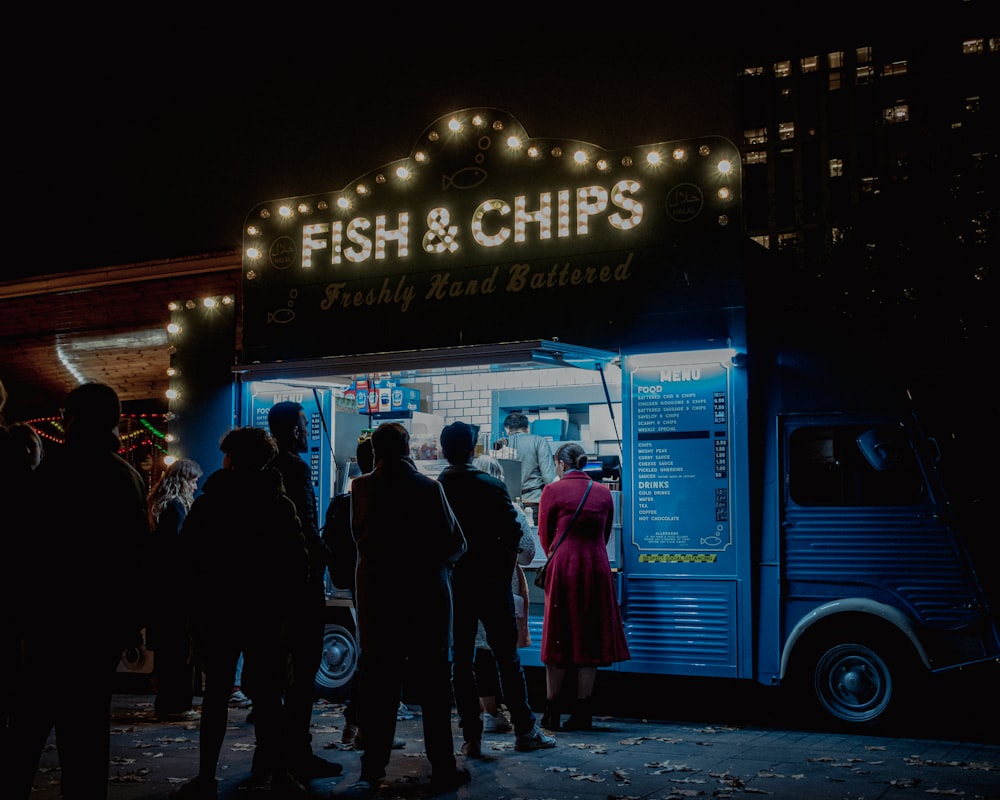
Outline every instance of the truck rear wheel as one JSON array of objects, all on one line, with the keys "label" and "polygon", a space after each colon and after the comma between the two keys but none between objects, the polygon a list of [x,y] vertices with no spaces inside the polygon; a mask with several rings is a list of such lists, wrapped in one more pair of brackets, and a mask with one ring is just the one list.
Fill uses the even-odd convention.
[{"label": "truck rear wheel", "polygon": [[322,658],[315,679],[315,695],[333,702],[345,702],[349,695],[350,685],[358,664],[359,649],[355,635],[351,630],[338,623],[327,623],[325,627]]}]

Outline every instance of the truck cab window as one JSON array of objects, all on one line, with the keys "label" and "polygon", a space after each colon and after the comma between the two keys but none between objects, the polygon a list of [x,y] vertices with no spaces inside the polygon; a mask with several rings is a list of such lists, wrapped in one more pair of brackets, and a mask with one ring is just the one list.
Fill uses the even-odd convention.
[{"label": "truck cab window", "polygon": [[922,496],[922,484],[913,453],[897,431],[872,429],[859,426],[802,427],[794,431],[790,439],[788,475],[790,497],[793,502],[805,506],[895,506],[916,504]]}]

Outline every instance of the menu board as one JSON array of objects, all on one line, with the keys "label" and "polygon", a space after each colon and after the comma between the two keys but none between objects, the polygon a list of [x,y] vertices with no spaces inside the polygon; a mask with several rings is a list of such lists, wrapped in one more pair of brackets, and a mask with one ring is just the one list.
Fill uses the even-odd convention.
[{"label": "menu board", "polygon": [[631,403],[634,456],[632,460],[633,512],[633,544],[638,548],[642,562],[659,560],[655,554],[665,554],[664,560],[677,560],[687,554],[721,553],[733,542],[730,521],[730,451],[728,371],[721,363],[655,365],[647,361],[631,372]]}]

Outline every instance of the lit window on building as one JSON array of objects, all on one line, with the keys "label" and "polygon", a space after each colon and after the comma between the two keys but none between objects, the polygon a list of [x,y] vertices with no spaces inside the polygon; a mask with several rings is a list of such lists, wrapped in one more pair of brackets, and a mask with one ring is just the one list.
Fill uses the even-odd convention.
[{"label": "lit window on building", "polygon": [[872,79],[874,70],[870,65],[861,65],[856,68],[856,83],[859,85],[865,85],[870,83]]},{"label": "lit window on building", "polygon": [[828,89],[832,91],[839,90],[842,85],[842,78],[840,70],[834,70],[829,73],[828,84]]},{"label": "lit window on building", "polygon": [[765,71],[763,66],[745,66],[742,73],[744,77],[762,77]]},{"label": "lit window on building", "polygon": [[791,88],[786,86],[781,88],[780,95],[783,97],[791,97]]},{"label": "lit window on building", "polygon": [[795,246],[797,243],[797,234],[793,231],[788,233],[779,233],[777,237],[777,244],[779,250]]},{"label": "lit window on building", "polygon": [[766,151],[748,151],[745,155],[745,162],[747,165],[756,164],[765,164],[767,160],[767,155]]},{"label": "lit window on building", "polygon": [[770,238],[767,234],[763,235],[751,236],[751,240],[761,245],[766,249],[770,249]]},{"label": "lit window on building", "polygon": [[787,60],[776,62],[773,65],[775,77],[780,78],[788,77],[791,73],[791,62]]},{"label": "lit window on building", "polygon": [[883,119],[886,124],[891,124],[904,122],[908,122],[908,104],[904,103],[897,103],[896,105],[883,109]]},{"label": "lit window on building", "polygon": [[839,243],[843,240],[845,235],[843,230],[835,225],[830,228],[830,235],[831,243]]},{"label": "lit window on building", "polygon": [[980,96],[970,96],[965,99],[965,111],[971,114],[974,114],[980,112]]},{"label": "lit window on building", "polygon": [[981,54],[984,50],[984,39],[980,38],[964,40],[962,44],[962,50],[964,54]]},{"label": "lit window on building", "polygon": [[839,158],[833,158],[829,160],[829,173],[830,177],[843,177],[843,160]]},{"label": "lit window on building", "polygon": [[1000,37],[990,37],[987,41],[989,51],[995,53],[1000,51]]},{"label": "lit window on building", "polygon": [[765,144],[767,141],[767,133],[766,128],[752,128],[744,130],[744,140],[745,144],[754,145]]},{"label": "lit window on building", "polygon": [[882,74],[884,77],[899,76],[907,74],[908,63],[905,59],[900,61],[896,61],[883,65]]},{"label": "lit window on building", "polygon": [[815,55],[803,57],[800,61],[800,69],[803,74],[815,72],[818,71],[819,57]]},{"label": "lit window on building", "polygon": [[795,132],[794,122],[788,121],[786,122],[780,122],[778,126],[779,140],[785,140],[794,138]]},{"label": "lit window on building", "polygon": [[878,177],[866,176],[861,178],[861,192],[864,194],[878,194]]},{"label": "lit window on building", "polygon": [[872,58],[872,48],[869,46],[856,48],[856,57],[858,64],[867,64],[871,62]]},{"label": "lit window on building", "polygon": [[827,55],[829,69],[838,69],[843,67],[843,51],[831,51]]}]

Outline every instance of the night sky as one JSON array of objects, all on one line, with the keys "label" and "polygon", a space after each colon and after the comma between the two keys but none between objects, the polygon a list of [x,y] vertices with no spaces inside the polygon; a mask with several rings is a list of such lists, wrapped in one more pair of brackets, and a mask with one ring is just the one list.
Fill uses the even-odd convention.
[{"label": "night sky", "polygon": [[443,114],[469,107],[497,107],[517,117],[530,136],[576,139],[612,149],[702,135],[734,136],[733,68],[722,49],[621,46],[559,42],[541,35],[512,41],[470,37],[459,47],[374,44],[303,58],[297,53],[273,58],[250,51],[229,58],[221,51],[205,57],[178,45],[169,53],[140,44],[64,62],[66,69],[11,88],[24,99],[26,125],[16,126],[7,173],[8,195],[22,210],[30,246],[3,263],[3,279],[239,249],[245,216],[259,201],[338,190],[360,174],[409,155],[422,131]]}]

